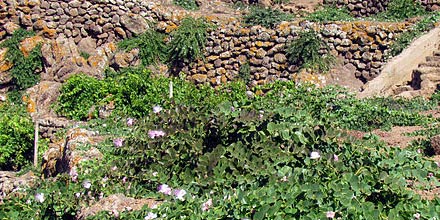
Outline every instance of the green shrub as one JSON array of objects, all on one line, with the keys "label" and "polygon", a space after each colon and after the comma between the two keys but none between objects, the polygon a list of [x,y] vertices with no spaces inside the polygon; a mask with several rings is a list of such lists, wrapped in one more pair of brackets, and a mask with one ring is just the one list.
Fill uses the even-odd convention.
[{"label": "green shrub", "polygon": [[422,5],[421,5],[420,1],[414,0],[393,0],[388,3],[388,4],[387,8],[383,16],[386,18],[391,19],[399,19],[399,20],[413,17],[415,16],[424,15],[426,12]]},{"label": "green shrub", "polygon": [[[192,103],[202,103],[207,106],[213,107],[223,100],[242,100],[246,99],[245,91],[246,87],[243,83],[237,82],[228,84],[222,88],[215,90],[207,86],[203,86],[198,88],[193,84],[177,78],[153,77],[147,69],[129,69],[124,71],[124,74],[101,81],[85,75],[76,75],[67,80],[63,86],[55,108],[57,112],[67,117],[77,119],[85,119],[91,116],[96,116],[97,112],[99,106],[110,101],[114,101],[117,109],[121,114],[137,117],[142,117],[152,111],[152,106],[159,105],[166,107],[174,103],[184,105],[189,105]],[[171,81],[174,84],[173,99],[169,100],[169,85]],[[228,92],[227,90],[233,90]]]},{"label": "green shrub", "polygon": [[[48,180],[27,191],[27,195],[6,199],[0,207],[0,219],[51,219],[73,219],[80,209],[94,204],[100,198],[119,193],[136,198],[151,198],[164,202],[154,209],[144,207],[140,210],[118,212],[119,219],[145,219],[149,212],[157,214],[158,218],[181,219],[327,219],[327,212],[334,212],[335,218],[348,219],[412,219],[418,212],[426,219],[439,218],[440,199],[423,200],[410,189],[429,190],[439,185],[438,166],[432,161],[426,160],[423,155],[412,150],[386,146],[377,136],[367,134],[361,139],[347,138],[340,130],[363,128],[370,130],[396,124],[407,125],[428,125],[435,119],[415,114],[415,110],[435,108],[438,104],[419,100],[412,101],[385,99],[376,99],[357,100],[354,95],[335,87],[318,88],[296,85],[292,82],[278,82],[254,88],[265,91],[265,96],[257,96],[251,100],[241,100],[244,93],[239,83],[219,91],[211,88],[198,89],[174,78],[176,87],[176,102],[160,103],[163,108],[160,112],[145,112],[136,119],[134,124],[126,125],[126,118],[118,116],[105,121],[106,126],[99,129],[118,128],[109,130],[104,134],[123,139],[122,146],[117,146],[109,139],[95,145],[104,155],[103,160],[91,160],[78,164],[78,176],[76,181],[66,175],[57,176],[57,181]],[[161,98],[160,91],[168,85],[170,79],[147,77],[149,72],[135,72],[117,76],[125,79],[106,79],[116,98],[119,90],[134,97],[136,93],[145,94],[150,98],[141,98],[146,108]],[[181,199],[157,191],[160,184],[167,184],[174,189],[184,189],[188,193]],[[104,211],[87,219],[116,219],[116,213]],[[35,200],[35,193],[44,193],[46,199],[41,202]],[[212,198],[212,206],[205,210],[203,204]],[[163,135],[152,137],[153,130],[161,130]],[[132,88],[119,88],[139,80]],[[157,80],[149,86],[151,80]]]},{"label": "green shrub", "polygon": [[189,10],[195,10],[199,8],[199,6],[196,1],[197,0],[173,0],[174,4],[175,4],[182,7],[183,8]]},{"label": "green shrub", "polygon": [[338,21],[350,21],[354,19],[353,16],[351,16],[349,11],[345,8],[339,8],[327,6],[321,9],[314,12],[306,16],[306,19],[310,21],[317,22]]},{"label": "green shrub", "polygon": [[259,25],[263,26],[267,28],[273,28],[282,21],[289,21],[293,19],[292,15],[287,14],[275,9],[270,8],[256,7],[251,7],[250,13],[244,16],[243,19],[245,24],[253,26],[255,25]]},{"label": "green shrub", "polygon": [[39,75],[34,73],[42,69],[42,62],[41,45],[36,46],[30,53],[28,57],[25,57],[19,48],[20,42],[24,39],[35,35],[35,33],[21,29],[17,29],[11,37],[0,44],[0,48],[7,48],[8,50],[6,55],[6,59],[10,61],[14,65],[10,71],[13,81],[14,85],[20,90],[28,88],[36,84],[39,80]]},{"label": "green shrub", "polygon": [[30,162],[33,154],[33,141],[34,129],[32,120],[28,114],[24,105],[20,105],[8,103],[2,104],[0,102],[0,170],[17,170]]},{"label": "green shrub", "polygon": [[203,50],[207,41],[208,32],[208,28],[213,27],[207,23],[205,19],[201,18],[196,19],[191,17],[187,17],[182,20],[181,24],[177,30],[171,33],[171,40],[169,43],[169,47],[168,51],[169,57],[169,62],[173,64],[177,64],[180,62],[190,62],[194,60],[199,58],[203,58]]},{"label": "green shrub", "polygon": [[[289,62],[292,64],[298,65],[301,68],[309,68],[318,71],[328,71],[334,61],[334,57],[328,54],[329,52],[328,46],[322,40],[314,30],[298,32],[298,38],[292,41],[287,47],[286,51]],[[326,54],[322,55],[320,52],[321,50],[325,50]]]},{"label": "green shrub", "polygon": [[54,109],[59,113],[67,117],[74,119],[81,120],[86,119],[89,117],[96,117],[98,112],[99,103],[109,94],[104,82],[89,76],[82,74],[77,74],[79,75],[74,75],[68,79],[66,83],[63,84],[59,98],[57,104]]},{"label": "green shrub", "polygon": [[167,47],[164,41],[166,36],[151,29],[149,30],[133,38],[126,39],[118,43],[119,48],[125,51],[129,51],[136,48],[139,48],[139,55],[141,59],[144,66],[147,66],[151,64],[155,64],[160,61],[161,62],[166,61],[167,53]]}]

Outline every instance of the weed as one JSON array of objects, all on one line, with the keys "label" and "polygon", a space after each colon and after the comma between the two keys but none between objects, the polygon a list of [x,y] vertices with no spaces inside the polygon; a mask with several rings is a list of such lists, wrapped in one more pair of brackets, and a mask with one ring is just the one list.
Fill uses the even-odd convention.
[{"label": "weed", "polygon": [[293,19],[293,18],[294,17],[289,14],[284,13],[278,10],[270,8],[266,8],[255,6],[256,7],[251,7],[250,13],[244,16],[244,23],[248,25],[254,26],[255,25],[259,25],[263,26],[267,28],[273,28],[282,21],[289,21]]},{"label": "weed", "polygon": [[183,19],[181,24],[178,29],[171,33],[171,40],[169,43],[168,52],[169,56],[168,59],[171,64],[177,64],[181,62],[189,62],[193,61],[198,58],[203,58],[203,50],[207,41],[208,32],[208,28],[213,27],[212,25],[208,24],[206,20],[202,18],[197,18],[187,17]]},{"label": "weed", "polygon": [[[289,62],[296,65],[300,66],[300,68],[309,68],[313,70],[326,72],[330,69],[331,65],[334,61],[334,57],[328,54],[328,46],[321,39],[318,35],[318,33],[313,30],[298,32],[298,38],[290,43],[287,47],[286,51]],[[327,54],[320,54],[323,48]]]},{"label": "weed", "polygon": [[167,48],[164,40],[166,36],[151,29],[149,30],[142,34],[133,38],[126,39],[118,43],[119,48],[125,51],[129,51],[135,48],[139,48],[140,52],[140,57],[144,66],[147,66],[151,64],[156,64],[156,63],[165,61],[167,56]]},{"label": "weed", "polygon": [[185,9],[188,10],[195,10],[199,8],[199,6],[196,0],[173,0],[173,3],[176,5],[180,6]]},{"label": "weed", "polygon": [[354,20],[353,16],[351,16],[349,11],[345,8],[339,8],[328,6],[326,6],[312,13],[307,16],[306,17],[307,20],[315,22],[319,22],[338,21],[349,21]]}]

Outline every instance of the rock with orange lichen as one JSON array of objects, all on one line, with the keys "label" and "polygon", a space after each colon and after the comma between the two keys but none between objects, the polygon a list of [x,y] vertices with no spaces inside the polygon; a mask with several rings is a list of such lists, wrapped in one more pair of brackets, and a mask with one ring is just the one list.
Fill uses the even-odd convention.
[{"label": "rock with orange lichen", "polygon": [[87,60],[81,56],[78,48],[73,39],[69,39],[62,37],[58,37],[58,38],[47,43],[42,46],[42,53],[44,62],[44,66],[46,70],[41,76],[42,80],[63,82],[69,78],[73,74],[83,73],[98,78],[103,78],[105,69],[109,66],[110,61],[113,57],[116,50],[116,46],[115,43],[109,43],[102,45],[94,51],[92,55]]},{"label": "rock with orange lichen", "polygon": [[22,100],[28,105],[28,111],[33,119],[44,117],[56,117],[56,113],[54,111],[51,107],[56,101],[60,93],[61,83],[57,82],[49,81],[41,81],[40,83],[26,90],[26,94]]},{"label": "rock with orange lichen", "polygon": [[[49,149],[44,153],[42,166],[44,175],[47,177],[56,175],[60,173],[70,173],[77,166],[79,166],[82,161],[94,160],[98,160],[102,159],[102,153],[93,146],[105,140],[103,137],[99,136],[97,132],[79,128],[73,128],[68,131],[64,140],[60,140],[54,143],[50,144]],[[80,146],[89,146],[84,148],[77,148]]]},{"label": "rock with orange lichen", "polygon": [[11,83],[12,79],[11,75],[7,72],[7,71],[11,69],[13,65],[13,63],[12,63],[6,59],[6,56],[7,48],[0,48],[0,85],[5,85]]},{"label": "rock with orange lichen", "polygon": [[21,40],[19,48],[25,57],[28,57],[31,51],[38,45],[44,42],[44,39],[40,36],[32,36],[34,37],[25,38],[22,42]]},{"label": "rock with orange lichen", "polygon": [[196,74],[192,76],[191,77],[191,78],[194,82],[199,83],[205,83],[207,80],[207,75],[205,74]]}]

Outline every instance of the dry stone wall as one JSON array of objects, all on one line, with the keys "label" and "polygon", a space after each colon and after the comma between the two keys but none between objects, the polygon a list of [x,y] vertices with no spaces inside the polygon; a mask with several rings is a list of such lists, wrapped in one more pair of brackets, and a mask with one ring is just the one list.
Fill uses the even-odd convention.
[{"label": "dry stone wall", "polygon": [[289,64],[285,51],[286,47],[291,41],[296,39],[299,31],[306,29],[313,29],[318,30],[323,40],[330,46],[331,53],[343,59],[345,64],[353,64],[356,68],[356,76],[364,81],[368,81],[377,76],[386,60],[391,44],[398,34],[407,29],[408,23],[385,23],[361,21],[357,22],[340,22],[325,24],[318,24],[305,22],[299,23],[292,23],[284,22],[275,29],[269,29],[259,26],[245,28],[235,21],[210,33],[205,54],[205,59],[194,63],[184,70],[189,74],[189,78],[197,83],[209,83],[216,86],[239,77],[240,68],[246,63],[250,64],[251,85],[258,85],[275,80],[288,80],[293,78],[298,71],[298,67]]},{"label": "dry stone wall", "polygon": [[[140,1],[136,1],[108,0],[110,1],[98,0],[89,1],[81,0],[66,1],[48,0],[28,0],[24,1],[7,0],[0,2],[0,26],[3,26],[9,22],[16,24],[28,29],[32,29],[38,31],[42,30],[53,33],[49,36],[55,37],[60,35],[69,38],[73,38],[77,44],[83,38],[92,37],[97,40],[98,46],[104,43],[116,41],[125,38],[141,33],[148,28],[147,20],[153,20],[154,16],[151,9],[155,4],[145,4]],[[0,37],[5,35],[8,30],[0,30]]]},{"label": "dry stone wall", "polygon": [[[363,16],[369,16],[377,14],[377,13],[385,11],[390,0],[324,0],[324,4],[329,5],[334,5],[338,7],[346,7],[353,15],[358,17]],[[440,2],[436,0],[417,0],[428,10],[439,10]]]},{"label": "dry stone wall", "polygon": [[[396,36],[407,29],[409,23],[382,23],[365,21],[349,22],[336,22],[323,24],[311,23],[303,21],[289,22],[284,22],[274,29],[267,29],[259,26],[249,27],[243,27],[237,19],[231,18],[223,22],[207,15],[208,20],[212,21],[219,27],[210,32],[205,53],[205,59],[186,65],[182,70],[188,74],[188,78],[198,83],[207,83],[216,86],[239,77],[240,68],[247,62],[250,66],[251,85],[259,85],[276,79],[283,80],[291,80],[298,71],[298,67],[288,63],[285,51],[286,45],[297,37],[298,31],[306,29],[315,29],[319,31],[323,40],[329,45],[333,54],[343,59],[345,64],[350,64],[356,67],[356,76],[365,82],[370,80],[377,76],[386,60],[390,45],[395,40]],[[49,50],[54,49],[61,42],[67,42],[71,45],[76,44],[80,52],[90,50],[93,59],[93,51],[100,48],[110,48],[109,53],[103,53],[107,57],[102,64],[109,65],[108,60],[116,60],[120,54],[113,56],[114,42],[139,34],[150,28],[148,21],[158,21],[157,28],[161,31],[169,33],[178,27],[180,19],[191,12],[175,10],[167,10],[152,1],[134,0],[129,1],[115,0],[68,0],[64,1],[46,0],[6,0],[0,2],[0,40],[4,39],[18,26],[37,31],[47,38],[57,40],[44,46],[43,54],[51,54]],[[63,65],[60,72],[54,65],[65,60],[72,60],[69,54],[59,53],[55,63],[50,64],[50,56],[45,56],[45,62],[48,72],[43,74],[45,80],[54,79],[45,75],[58,76],[61,82],[69,73],[65,73],[65,67],[70,65]],[[90,59],[78,64],[81,68],[68,68],[74,70],[83,70],[81,63],[89,62]],[[106,67],[99,65],[101,70]],[[77,59],[72,59],[77,63]]]}]

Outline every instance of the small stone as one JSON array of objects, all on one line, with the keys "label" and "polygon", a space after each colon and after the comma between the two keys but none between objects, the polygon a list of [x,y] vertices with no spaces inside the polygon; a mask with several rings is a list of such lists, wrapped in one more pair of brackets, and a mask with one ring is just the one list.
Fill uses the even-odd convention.
[{"label": "small stone", "polygon": [[110,32],[113,28],[113,24],[109,23],[106,23],[103,27],[103,31],[106,32]]},{"label": "small stone", "polygon": [[362,55],[362,59],[365,61],[371,61],[373,57],[371,53],[367,52],[364,52]]},{"label": "small stone", "polygon": [[81,2],[77,0],[72,0],[74,1],[70,1],[68,4],[70,7],[75,8],[79,8],[81,6]]},{"label": "small stone", "polygon": [[274,55],[274,61],[280,64],[285,63],[287,59],[285,55],[281,53],[278,53]]},{"label": "small stone", "polygon": [[3,26],[6,32],[11,35],[14,31],[15,33],[15,30],[19,29],[19,25],[16,24],[12,22],[6,22],[8,23],[4,24],[4,26]]},{"label": "small stone", "polygon": [[120,20],[120,19],[119,15],[116,14],[112,16],[111,23],[114,24],[118,24]]},{"label": "small stone", "polygon": [[51,16],[57,13],[57,11],[53,9],[49,9],[47,10],[46,11],[46,15]]},{"label": "small stone", "polygon": [[257,50],[256,55],[257,58],[262,58],[266,56],[267,52],[262,48],[261,48]]},{"label": "small stone", "polygon": [[230,51],[225,51],[227,52],[224,52],[220,54],[220,58],[225,58],[223,59],[227,58],[230,58],[231,56],[231,55]]},{"label": "small stone", "polygon": [[191,79],[198,83],[202,83],[206,82],[207,78],[207,75],[205,74],[196,74],[194,75],[190,78],[193,78]]},{"label": "small stone", "polygon": [[247,61],[247,57],[244,55],[239,55],[238,58],[238,62],[241,64],[245,64]]},{"label": "small stone", "polygon": [[220,59],[218,59],[214,61],[214,66],[217,68],[222,66],[222,60]]}]

